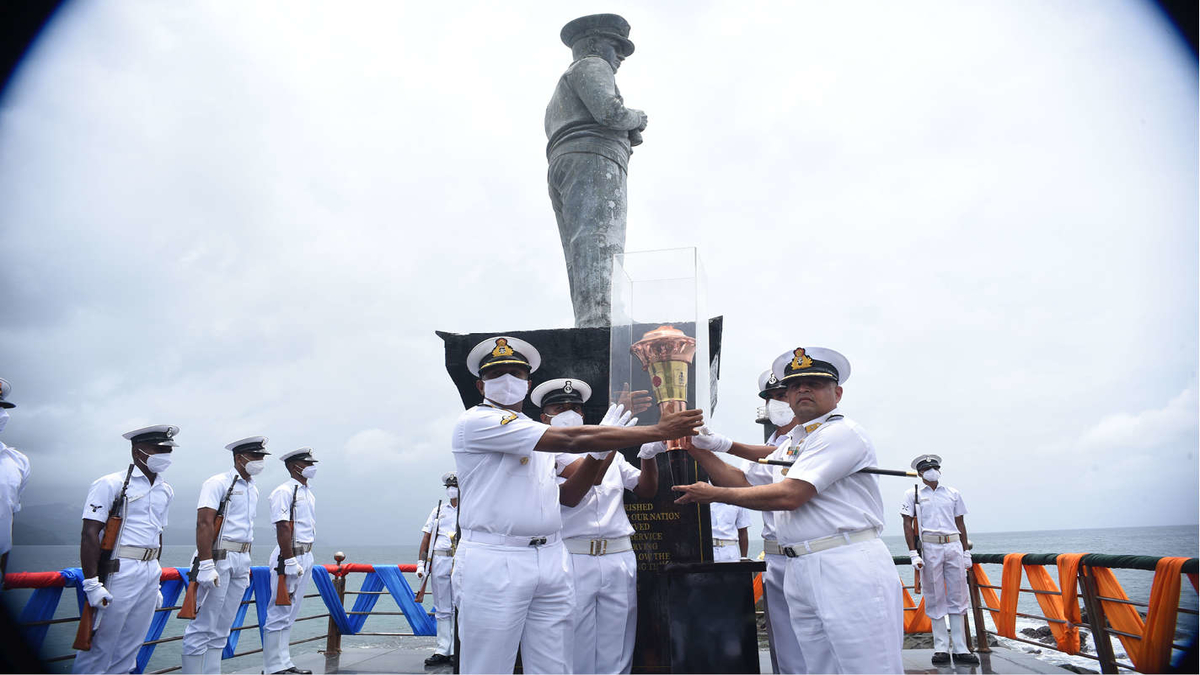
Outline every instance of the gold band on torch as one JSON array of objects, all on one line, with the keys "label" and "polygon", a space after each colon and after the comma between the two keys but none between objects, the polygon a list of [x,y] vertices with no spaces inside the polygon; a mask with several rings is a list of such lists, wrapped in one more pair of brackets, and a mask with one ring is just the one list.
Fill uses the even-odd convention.
[{"label": "gold band on torch", "polygon": [[[695,355],[696,340],[670,325],[663,325],[645,334],[642,339],[632,345],[629,351],[641,361],[643,369],[650,373],[652,390],[662,415],[687,409],[688,372]],[[690,437],[667,440],[667,450],[685,450],[692,447]]]}]

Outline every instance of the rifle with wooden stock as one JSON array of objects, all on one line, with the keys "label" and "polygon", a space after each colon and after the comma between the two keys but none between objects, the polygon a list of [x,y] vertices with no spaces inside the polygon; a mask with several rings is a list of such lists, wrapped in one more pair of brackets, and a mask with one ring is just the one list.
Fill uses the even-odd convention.
[{"label": "rifle with wooden stock", "polygon": [[[181,619],[196,619],[198,608],[197,602],[198,586],[197,577],[199,570],[199,557],[198,552],[193,560],[189,575],[189,581],[184,600],[177,617]],[[212,559],[216,559],[224,521],[224,514],[236,483],[237,479],[235,475],[228,490],[219,504],[213,522],[214,538],[212,544]]]},{"label": "rifle with wooden stock", "polygon": [[[919,485],[914,483],[914,502],[912,523],[914,543],[914,549],[923,559],[923,549],[920,526],[919,515]],[[914,592],[920,595],[921,589],[920,570],[914,568]]]},{"label": "rifle with wooden stock", "polygon": [[426,562],[426,573],[422,581],[420,588],[414,598],[415,602],[419,604],[424,600],[425,589],[432,572],[433,557],[435,554],[437,538],[440,525],[440,509],[442,504],[442,500],[439,501],[435,517],[435,527],[428,551]]},{"label": "rifle with wooden stock", "polygon": [[279,606],[288,606],[292,605],[290,594],[287,587],[286,567],[285,560],[295,556],[295,519],[296,501],[299,485],[295,485],[293,491],[293,496],[290,507],[289,520],[290,539],[287,558],[284,557],[284,551],[280,551],[277,561],[276,571],[278,580],[277,584],[275,604]]},{"label": "rifle with wooden stock", "polygon": [[[97,577],[102,585],[107,578],[113,553],[118,544],[123,522],[122,511],[128,486],[135,464],[130,464],[121,489],[110,507],[104,529],[104,534],[100,542],[100,553],[97,566]],[[94,635],[100,621],[99,610],[93,608],[89,602],[85,601],[82,611],[72,649],[83,651],[90,651]]]}]

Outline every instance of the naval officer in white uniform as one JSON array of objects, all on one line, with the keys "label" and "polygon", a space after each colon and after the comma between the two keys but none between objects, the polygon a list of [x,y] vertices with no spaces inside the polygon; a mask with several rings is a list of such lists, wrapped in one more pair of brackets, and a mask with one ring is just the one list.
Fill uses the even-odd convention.
[{"label": "naval officer in white uniform", "polygon": [[[182,673],[221,673],[222,653],[230,635],[232,624],[250,580],[251,554],[259,492],[253,477],[264,469],[267,437],[254,436],[233,442],[224,447],[232,454],[232,469],[209,478],[202,484],[198,501],[196,533],[198,567],[197,614],[184,630],[182,645]],[[223,521],[219,531],[214,529],[217,512],[222,513]]]},{"label": "naval officer in white uniform", "polygon": [[[678,503],[723,501],[758,510],[775,510],[777,534],[781,549],[788,560],[784,583],[792,622],[809,673],[902,673],[903,616],[900,580],[888,549],[879,538],[884,522],[884,510],[876,476],[856,472],[876,464],[876,452],[865,430],[836,411],[851,367],[843,355],[831,349],[800,347],[782,355],[773,362],[772,373],[787,386],[787,401],[798,419],[805,421],[794,429],[786,459],[794,462],[783,480],[768,485],[720,488],[702,482],[673,488],[683,493]],[[706,469],[724,461],[699,446],[691,452]]]},{"label": "naval officer in white uniform", "polygon": [[530,375],[540,366],[540,355],[529,342],[500,335],[480,342],[468,355],[465,366],[475,375],[483,403],[464,412],[453,429],[452,442],[460,488],[460,542],[456,550],[453,583],[457,591],[461,652],[460,667],[462,673],[511,673],[519,646],[526,673],[572,673],[571,644],[575,603],[567,551],[561,541],[561,521],[554,453],[598,452],[583,469],[593,472],[606,451],[695,434],[703,415],[697,409],[664,416],[657,425],[637,427],[595,426],[556,427],[534,421],[520,412],[531,387]]},{"label": "naval officer in white uniform", "polygon": [[[14,514],[20,510],[22,494],[27,484],[30,473],[30,464],[26,455],[0,441],[0,588],[3,588],[3,578],[7,568],[8,555],[12,547],[12,527]],[[8,382],[0,378],[0,433],[4,430],[9,418],[8,410],[16,406],[8,398],[11,388]]]},{"label": "naval officer in white uniform", "polygon": [[[450,663],[454,640],[453,608],[455,603],[451,575],[453,564],[453,553],[452,538],[457,528],[458,484],[456,475],[451,471],[442,476],[442,481],[448,497],[432,510],[422,530],[423,535],[419,550],[419,559],[416,566],[418,579],[423,579],[427,573],[431,573],[433,599],[437,629],[437,642],[434,654],[425,660],[426,667]],[[427,556],[432,554],[432,565]]]},{"label": "naval officer in white uniform", "polygon": [[[923,485],[917,490],[907,490],[901,505],[904,531],[911,559],[920,576],[920,584],[925,600],[925,610],[931,621],[934,640],[933,664],[944,664],[951,661],[951,650],[956,664],[978,664],[979,660],[967,647],[964,621],[969,604],[966,570],[972,565],[964,518],[967,512],[960,491],[940,482],[941,457],[935,454],[925,454],[914,459],[910,465],[921,475]],[[923,555],[916,550],[919,537]],[[950,628],[948,636],[946,622],[948,616]]]},{"label": "naval officer in white uniform", "polygon": [[[556,456],[556,467],[563,485],[560,489],[563,541],[568,551],[576,602],[572,664],[575,673],[629,673],[631,668],[636,627],[636,580],[637,562],[631,539],[634,530],[624,510],[624,492],[629,489],[642,499],[652,498],[659,487],[656,454],[666,449],[664,443],[648,443],[640,453],[640,469],[629,463],[620,452],[610,452],[597,469],[594,478],[577,490],[567,489],[567,481],[588,462],[577,455],[563,453]],[[559,378],[540,384],[531,393],[531,402],[542,409],[541,421],[552,426],[572,427],[583,425],[583,404],[591,398],[591,386],[576,378]],[[622,426],[637,424],[634,418]]]},{"label": "naval officer in white uniform", "polygon": [[[103,476],[91,484],[84,506],[80,553],[87,602],[95,609],[98,623],[90,651],[77,651],[73,666],[74,673],[129,673],[134,669],[137,653],[145,639],[156,609],[162,605],[160,556],[163,530],[168,525],[168,512],[174,491],[160,475],[170,467],[178,426],[158,425],[135,430],[122,435],[131,442],[132,464],[126,469]],[[99,578],[100,545],[109,515],[122,515],[120,531],[102,582]],[[117,497],[123,494],[120,514],[108,513]]]},{"label": "naval officer in white uniform", "polygon": [[[281,458],[291,477],[272,491],[269,497],[269,514],[276,528],[277,545],[270,556],[268,566],[272,570],[270,603],[263,635],[264,672],[308,674],[312,672],[295,666],[290,656],[289,639],[293,624],[298,616],[311,575],[313,561],[312,548],[315,538],[315,496],[307,483],[316,476],[316,461],[312,448],[305,447],[282,454]],[[278,579],[281,559],[291,605],[277,605]]]}]

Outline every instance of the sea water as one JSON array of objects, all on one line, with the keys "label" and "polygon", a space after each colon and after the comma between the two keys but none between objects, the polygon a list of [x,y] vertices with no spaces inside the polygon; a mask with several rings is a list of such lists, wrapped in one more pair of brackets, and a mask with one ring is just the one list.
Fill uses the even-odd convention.
[{"label": "sea water", "polygon": [[[971,533],[975,553],[1092,553],[1197,557],[1200,553],[1200,539],[1196,526],[1154,527],[1018,532]],[[417,562],[416,545],[324,545],[318,542],[313,551],[316,564],[333,564],[335,552],[344,551],[348,563],[404,564]],[[10,555],[8,571],[46,571],[79,566],[78,546],[17,546]],[[75,623],[51,625],[41,652],[44,658],[72,653]],[[1147,602],[1154,573],[1140,570],[1114,570],[1131,601]],[[147,672],[179,665],[182,645],[177,641],[158,645],[148,665]],[[403,616],[369,616],[363,630],[369,632],[413,632]],[[328,628],[327,618],[297,622],[290,637],[293,641],[325,634]],[[163,554],[164,565],[189,567],[193,546],[165,546]],[[1056,664],[1070,663],[1098,671],[1098,662],[1082,657],[1068,657],[1046,647],[1038,657]],[[343,646],[395,646],[407,638],[344,636]],[[253,654],[225,661],[224,672],[261,669],[261,654]],[[1181,614],[1177,626],[1178,641],[1194,640],[1197,632],[1197,615]],[[19,612],[33,591],[25,590],[4,591],[3,600],[14,615]],[[54,617],[78,616],[72,589],[66,590]],[[238,653],[261,647],[257,629],[243,631],[237,649]],[[300,617],[327,613],[319,597],[304,599]],[[1180,607],[1197,609],[1197,594],[1188,581],[1183,581]],[[1032,594],[1022,593],[1018,611],[1028,614],[1042,614]],[[883,537],[892,554],[907,557],[907,548],[901,537]],[[325,648],[323,639],[292,647],[293,655],[315,652]],[[162,637],[180,636],[187,621],[171,618]],[[256,547],[252,554],[253,565],[267,565],[271,546]],[[380,596],[376,610],[398,612],[400,610],[388,594]],[[1038,648],[1000,637],[1001,645],[1029,653]],[[983,565],[993,584],[1000,584],[1001,565]],[[1017,617],[1017,629],[1044,626],[1044,622]],[[905,565],[897,567],[906,586],[912,583],[912,567]],[[50,672],[70,672],[70,660],[51,664]],[[358,590],[362,574],[349,575],[347,590]],[[1113,639],[1114,650],[1119,660],[1128,660],[1120,641]],[[761,540],[751,539],[751,557],[761,552]],[[257,623],[253,609],[247,614],[246,626]],[[412,574],[406,576],[414,591],[420,584]],[[431,594],[426,594],[425,607],[432,608]],[[990,614],[985,613],[987,628],[992,629]],[[306,593],[316,594],[315,586],[310,583]],[[347,596],[346,606],[353,604],[353,596]],[[1048,570],[1057,581],[1057,570]]]}]

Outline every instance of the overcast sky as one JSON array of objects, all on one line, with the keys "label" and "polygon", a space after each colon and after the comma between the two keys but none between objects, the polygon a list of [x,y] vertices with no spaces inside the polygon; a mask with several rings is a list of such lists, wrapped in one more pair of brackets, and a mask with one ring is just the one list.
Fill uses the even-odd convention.
[{"label": "overcast sky", "polygon": [[[545,184],[544,108],[571,54],[557,39],[563,23],[587,12],[616,11],[629,19],[637,49],[617,76],[628,105],[647,111],[650,124],[630,163],[627,251],[696,245],[708,271],[710,312],[726,317],[720,402],[710,426],[736,438],[755,440],[756,378],[775,356],[800,344],[838,348],[854,365],[841,408],[873,435],[881,466],[904,468],[919,452],[941,453],[945,482],[963,490],[973,531],[1196,523],[1198,498],[1197,65],[1191,54],[1149,3],[655,3],[554,1],[541,3],[74,2],[58,13],[0,100],[0,371],[19,406],[1,439],[29,454],[34,472],[24,503],[81,506],[89,482],[128,463],[123,431],[160,422],[182,427],[170,481],[177,491],[172,528],[190,529],[199,482],[229,465],[228,441],[263,433],[275,452],[310,445],[318,454],[319,536],[328,543],[411,542],[441,492],[438,476],[451,468],[450,430],[461,409],[435,329],[466,333],[571,326],[565,267]],[[899,502],[908,480],[882,479],[889,534],[899,534]],[[264,494],[285,477],[273,462],[260,479]]]}]

